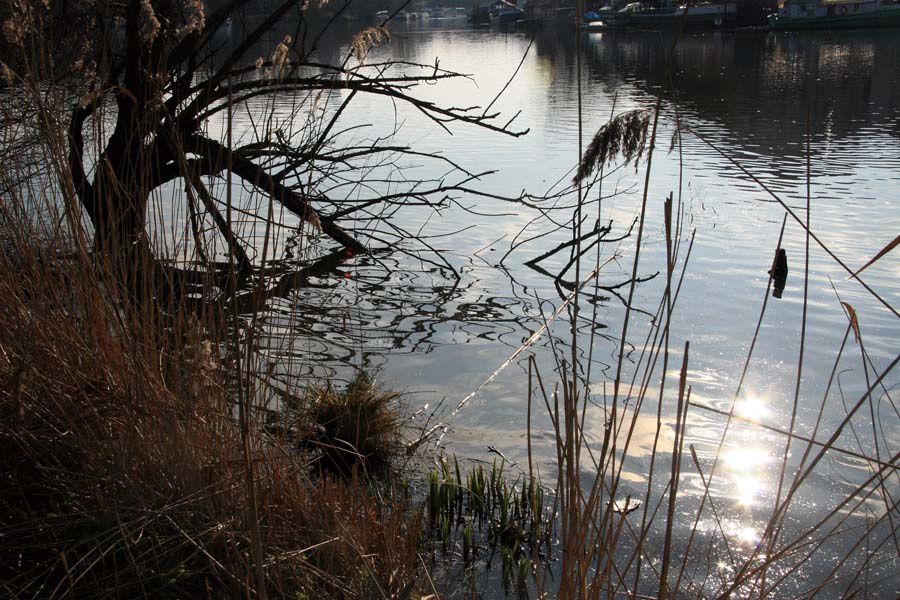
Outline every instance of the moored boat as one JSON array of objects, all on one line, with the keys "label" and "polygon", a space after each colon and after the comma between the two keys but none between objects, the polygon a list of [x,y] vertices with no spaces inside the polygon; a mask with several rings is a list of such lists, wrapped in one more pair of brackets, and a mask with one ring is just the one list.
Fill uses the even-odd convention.
[{"label": "moored boat", "polygon": [[624,15],[618,16],[615,8],[610,4],[596,10],[585,13],[582,19],[578,24],[579,28],[586,31],[600,31],[608,29],[619,28],[625,25],[626,19]]},{"label": "moored boat", "polygon": [[900,26],[900,1],[894,0],[787,0],[778,13],[769,17],[769,24],[772,29],[838,29],[883,27]]},{"label": "moored boat", "polygon": [[514,4],[507,2],[497,2],[490,14],[490,21],[494,24],[509,24],[521,20],[525,17],[525,13]]},{"label": "moored boat", "polygon": [[652,7],[640,2],[633,2],[617,12],[617,20],[629,26],[639,28],[668,28],[677,27],[683,24],[685,28],[698,29],[721,29],[734,27],[737,23],[738,17],[737,3],[732,2],[716,3],[704,2],[675,6],[670,3],[657,7]]}]

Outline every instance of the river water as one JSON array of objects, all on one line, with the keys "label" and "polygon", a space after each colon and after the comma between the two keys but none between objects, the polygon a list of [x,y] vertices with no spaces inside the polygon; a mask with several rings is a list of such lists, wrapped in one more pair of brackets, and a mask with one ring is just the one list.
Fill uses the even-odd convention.
[{"label": "river water", "polygon": [[[470,28],[459,22],[432,21],[427,25],[393,26],[391,42],[371,52],[369,62],[394,59],[434,65],[472,75],[416,91],[419,96],[453,106],[487,106],[508,85],[493,105],[501,124],[521,110],[511,127],[529,133],[517,138],[454,123],[451,135],[413,109],[376,97],[356,96],[341,123],[345,140],[361,143],[398,129],[397,142],[444,154],[471,171],[497,171],[471,186],[498,196],[551,193],[567,185],[580,155],[579,123],[585,146],[610,115],[663,102],[649,186],[638,276],[660,275],[636,287],[620,398],[633,408],[637,392],[630,386],[652,319],[665,287],[664,199],[672,192],[684,218],[676,277],[685,272],[672,320],[669,365],[656,477],[665,482],[684,342],[691,342],[687,379],[692,391],[684,447],[693,446],[707,475],[724,430],[725,418],[714,411],[729,411],[760,314],[785,208],[748,175],[758,179],[804,220],[807,194],[807,131],[809,136],[810,223],[813,234],[852,269],[860,268],[900,232],[900,31],[686,35],[677,41],[670,71],[665,68],[673,37],[659,32],[590,33],[578,38],[570,31],[510,32]],[[431,253],[411,243],[401,246],[412,253],[357,257],[272,303],[269,352],[275,377],[314,373],[347,376],[349,366],[374,371],[385,386],[406,390],[408,404],[447,426],[439,448],[478,461],[505,455],[514,474],[527,467],[525,435],[528,381],[526,356],[533,353],[546,383],[557,380],[551,342],[568,345],[571,335],[564,317],[457,411],[456,405],[496,371],[563,301],[553,279],[524,264],[572,235],[553,230],[548,217],[567,224],[574,211],[562,208],[546,213],[495,198],[456,193],[459,204],[436,212],[419,207],[404,208],[393,219],[408,231],[421,231],[458,273],[458,280]],[[788,216],[782,243],[790,267],[783,298],[769,300],[737,404],[739,420],[730,425],[711,492],[724,530],[737,552],[752,548],[773,508],[787,437],[759,425],[786,431],[791,423],[801,344],[805,234],[799,222]],[[900,350],[900,250],[886,256],[861,275],[892,310],[863,288],[814,241],[809,254],[808,316],[794,434],[812,436],[821,410],[816,438],[825,441]],[[835,442],[849,453],[828,452],[802,487],[788,514],[788,538],[814,523],[872,474],[872,463],[857,455],[889,461],[900,445],[899,372],[892,371]],[[865,583],[873,596],[896,597],[900,572],[893,543],[887,542],[888,519],[866,536],[857,529],[898,500],[900,481],[893,467],[881,490],[851,512],[847,534],[834,536],[821,556],[840,557],[859,540],[873,553]],[[596,304],[598,327],[578,326],[583,369],[591,355],[591,404],[585,418],[589,439],[599,445],[612,388],[624,314],[623,301],[612,297]],[[646,162],[611,170],[602,186],[586,192],[586,226],[613,224],[609,238],[621,237],[639,216]],[[636,421],[635,437],[623,467],[623,494],[642,498],[655,431],[657,392],[650,392]],[[610,287],[627,279],[635,253],[636,233],[600,245],[600,284]],[[556,451],[545,408],[536,404],[532,423],[535,460],[542,473],[551,473]],[[827,397],[825,393],[848,323],[840,301],[853,306],[870,363],[864,369],[859,346],[851,333]],[[441,178],[448,166],[405,158],[393,177]],[[682,495],[699,499],[703,483],[688,453],[682,465]],[[830,594],[847,593],[864,558],[856,557],[839,568]],[[321,40],[321,61],[341,61],[348,49],[347,36],[334,35]],[[801,571],[785,580],[785,597],[809,592]],[[358,184],[335,184],[329,193],[366,197]],[[670,148],[675,130],[675,105],[685,130],[679,152]],[[788,462],[788,481],[807,444],[794,441]],[[678,514],[680,532],[691,528],[696,501]],[[804,568],[824,577],[836,565],[830,557]],[[698,530],[718,527],[707,508]],[[285,97],[275,107],[288,115],[295,100]],[[722,554],[712,567],[725,573],[732,567]],[[581,276],[593,269],[597,255],[587,254]],[[326,100],[336,106],[348,93],[340,91]],[[661,360],[652,377],[651,390],[658,389]],[[512,242],[547,233],[510,251]],[[576,44],[581,44],[580,99]],[[556,274],[560,259],[541,263]],[[595,308],[581,297],[582,317]],[[684,262],[692,234],[694,241],[686,268]],[[238,113],[236,126],[251,129]],[[574,205],[570,195],[556,205]]]}]

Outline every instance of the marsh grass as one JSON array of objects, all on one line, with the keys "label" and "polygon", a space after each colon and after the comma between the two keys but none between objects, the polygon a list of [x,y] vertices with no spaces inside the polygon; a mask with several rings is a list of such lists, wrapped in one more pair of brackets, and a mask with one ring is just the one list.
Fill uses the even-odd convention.
[{"label": "marsh grass", "polygon": [[[77,77],[58,84],[44,58],[56,38],[33,34],[0,101],[0,284],[0,592],[5,597],[182,597],[411,598],[425,588],[418,553],[422,537],[422,518],[403,487],[379,478],[402,446],[398,395],[377,390],[363,376],[340,393],[327,383],[294,404],[312,443],[301,448],[292,439],[264,432],[267,402],[277,392],[268,372],[259,369],[265,289],[266,269],[255,271],[246,254],[226,235],[227,263],[213,241],[196,239],[195,255],[175,264],[151,253],[125,251],[130,260],[113,262],[95,243],[79,194],[84,187],[76,173],[86,158],[101,156],[114,113],[97,106],[85,147],[80,122],[69,127],[65,116],[98,95],[80,97],[91,84]],[[200,178],[193,177],[197,198],[187,192],[193,210],[200,200],[221,230],[231,231],[233,204],[229,184],[224,210],[213,209]],[[257,267],[272,259],[276,242],[269,218],[256,255]],[[143,155],[127,165],[133,173],[151,173],[160,166]],[[298,254],[306,254],[309,232],[297,227]],[[240,312],[234,294],[239,285],[252,301]],[[227,137],[231,139],[232,102],[227,98]],[[146,230],[134,240],[135,247],[148,247]],[[164,220],[149,206],[147,220]]]},{"label": "marsh grass", "polygon": [[[329,474],[349,475],[359,469],[371,475],[383,476],[399,465],[404,453],[402,431],[404,424],[399,392],[381,390],[369,375],[360,372],[342,390],[330,385],[310,388],[296,418],[307,431],[300,440],[301,444],[315,450],[317,457],[314,468]],[[297,413],[297,408],[287,408],[289,413]]]},{"label": "marsh grass", "polygon": [[[231,344],[234,326],[220,310],[175,312],[151,294],[139,305],[89,253],[78,252],[78,244],[62,244],[41,223],[20,218],[28,213],[24,199],[9,193],[0,206],[3,244],[0,259],[0,579],[4,597],[198,597],[407,598],[423,588],[418,557],[422,528],[420,513],[402,488],[373,484],[370,471],[378,461],[389,461],[388,444],[398,440],[396,395],[376,392],[361,379],[342,395],[323,390],[311,411],[337,451],[309,452],[261,431],[259,407],[249,406],[245,421],[237,417],[236,380],[251,381],[255,361],[236,362],[248,328],[240,327],[238,352]],[[313,476],[308,466],[323,455],[342,467],[349,461],[343,439],[359,448],[368,468]],[[255,501],[248,493],[246,465],[250,464]],[[259,589],[258,569],[262,571],[264,590]],[[253,547],[261,548],[259,565]]]},{"label": "marsh grass", "polygon": [[[612,381],[591,380],[589,365],[580,364],[577,336],[550,344],[557,381],[552,389],[546,388],[537,360],[528,359],[528,470],[548,462],[532,455],[532,419],[540,410],[553,428],[555,459],[550,461],[557,485],[548,496],[553,505],[554,553],[533,553],[527,587],[534,597],[585,598],[751,597],[760,598],[891,596],[896,579],[898,455],[877,420],[876,402],[895,407],[887,381],[900,356],[875,368],[857,335],[864,374],[864,392],[853,402],[845,401],[829,433],[823,431],[822,418],[850,331],[858,331],[854,308],[844,307],[849,322],[820,407],[802,384],[808,295],[810,241],[816,242],[846,271],[845,263],[812,232],[812,188],[808,174],[806,211],[802,219],[768,188],[760,184],[803,229],[807,248],[795,379],[786,428],[773,428],[750,421],[749,428],[773,433],[779,458],[767,504],[757,512],[758,538],[740,541],[722,522],[733,507],[720,493],[734,483],[721,467],[720,456],[739,415],[735,414],[772,288],[772,277],[761,291],[763,307],[728,411],[718,412],[725,419],[703,460],[690,440],[694,411],[711,409],[692,398],[691,373],[699,368],[690,354],[690,339],[676,340],[670,331],[673,313],[683,310],[677,301],[695,237],[686,233],[681,193],[670,193],[662,204],[665,251],[665,286],[655,311],[649,314],[645,340],[629,340],[629,325],[642,318],[631,303],[637,278],[633,277],[617,342],[620,350]],[[858,456],[865,464],[865,478],[830,498],[798,505],[825,456]],[[647,202],[659,104],[653,117],[639,228],[655,205]],[[797,405],[802,401],[819,408],[813,435],[798,434]],[[588,347],[595,347],[596,314],[585,320],[574,307],[566,324],[569,332],[591,331]],[[655,421],[649,456],[635,444],[635,432],[642,415]],[[856,429],[871,429],[871,445],[848,449],[838,443],[844,431]],[[611,126],[603,126],[580,166],[603,165],[607,159],[600,149]],[[625,483],[623,475],[627,463],[649,464],[641,484]],[[601,413],[602,432],[592,431],[585,418],[588,413]],[[643,235],[637,234],[631,267],[636,275]],[[577,306],[579,289],[598,273],[594,271],[563,301]],[[698,476],[702,486],[685,495],[683,484]],[[581,253],[577,231],[572,233],[573,253]],[[872,291],[872,298],[897,314],[884,299]],[[807,132],[806,167],[809,175],[811,151]],[[619,149],[618,160],[632,160]],[[633,344],[641,351],[623,354]],[[612,117],[611,123],[633,119]]]},{"label": "marsh grass", "polygon": [[[439,468],[426,473],[425,502],[430,541],[436,560],[440,560],[451,571],[458,569],[472,582],[483,573],[491,574],[495,559],[499,555],[499,584],[505,594],[527,594],[532,570],[539,561],[547,561],[552,553],[555,516],[545,500],[545,490],[538,480],[524,475],[511,479],[505,470],[506,462],[494,460],[487,470],[483,464],[475,464],[468,468],[461,468],[455,456],[452,461],[444,460]],[[448,590],[450,595],[460,590]]]},{"label": "marsh grass", "polygon": [[[235,316],[217,301],[225,290],[216,265],[196,265],[192,273],[158,263],[152,271],[167,282],[127,291],[113,268],[94,252],[76,206],[61,204],[55,180],[66,188],[65,148],[50,120],[25,119],[29,153],[3,163],[0,211],[0,587],[4,597],[184,597],[409,598],[426,588],[418,555],[423,529],[420,513],[402,487],[373,482],[374,465],[390,460],[401,420],[395,395],[373,391],[359,380],[348,395],[323,386],[315,412],[311,401],[302,406],[305,419],[316,417],[333,450],[305,449],[262,431],[263,408],[255,401],[266,396],[267,381],[259,381],[253,341],[255,314]],[[366,458],[366,469],[319,474],[309,468],[326,456],[339,466],[353,461],[338,440],[349,440]],[[180,282],[188,282],[196,302],[176,303],[158,292]],[[4,148],[16,147],[20,133],[4,130]],[[44,167],[36,174],[26,162],[40,156]]]}]

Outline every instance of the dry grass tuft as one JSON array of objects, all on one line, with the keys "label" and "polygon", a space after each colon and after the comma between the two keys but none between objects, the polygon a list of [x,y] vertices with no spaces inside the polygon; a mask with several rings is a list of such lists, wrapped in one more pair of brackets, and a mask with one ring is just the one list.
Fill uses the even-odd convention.
[{"label": "dry grass tuft", "polygon": [[390,41],[391,37],[389,31],[383,27],[379,26],[369,26],[358,32],[353,38],[351,42],[352,53],[360,63],[364,63],[371,48],[375,47],[383,43]]},{"label": "dry grass tuft", "polygon": [[580,163],[574,180],[576,184],[582,182],[593,173],[596,168],[610,163],[620,156],[626,164],[632,161],[639,161],[645,150],[647,145],[650,120],[653,112],[646,110],[640,109],[626,112],[616,116],[598,130],[584,154]]},{"label": "dry grass tuft", "polygon": [[306,421],[314,428],[311,436],[313,443],[320,451],[320,466],[323,471],[330,473],[348,474],[359,468],[370,474],[385,474],[394,463],[402,448],[400,433],[402,423],[396,406],[400,395],[393,392],[380,390],[366,374],[359,374],[344,390],[339,391],[330,386],[315,390]]}]

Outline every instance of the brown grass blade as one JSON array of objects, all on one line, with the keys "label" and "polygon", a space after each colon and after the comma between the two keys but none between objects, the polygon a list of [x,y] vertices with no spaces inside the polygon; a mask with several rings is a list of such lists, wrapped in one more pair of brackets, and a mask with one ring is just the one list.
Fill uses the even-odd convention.
[{"label": "brown grass blade", "polygon": [[873,264],[895,248],[900,244],[900,234],[895,239],[890,242],[880,251],[861,268],[852,274],[853,278],[857,276],[864,270]]},{"label": "brown grass blade", "polygon": [[848,303],[842,301],[841,304],[847,312],[850,321],[850,325],[854,332],[857,342],[861,342],[861,338],[857,316],[855,309]]}]

